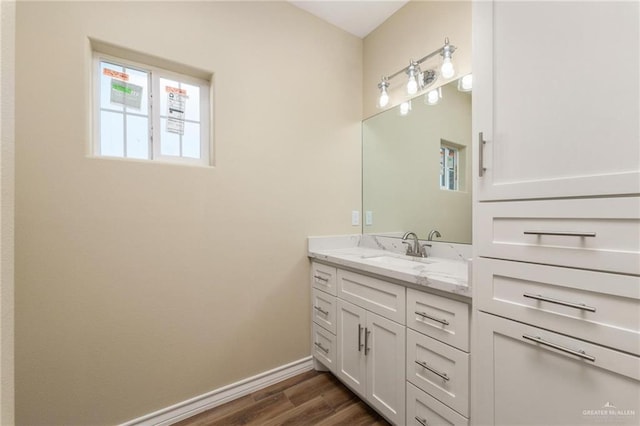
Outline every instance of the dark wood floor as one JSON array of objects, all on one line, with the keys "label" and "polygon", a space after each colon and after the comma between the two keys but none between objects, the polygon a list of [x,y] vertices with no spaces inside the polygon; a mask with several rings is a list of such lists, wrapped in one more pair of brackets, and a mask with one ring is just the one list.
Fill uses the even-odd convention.
[{"label": "dark wood floor", "polygon": [[323,426],[336,425],[386,426],[390,424],[370,408],[333,376],[329,373],[309,371],[197,415],[176,424],[178,426],[245,425],[273,426],[280,425],[319,425]]}]

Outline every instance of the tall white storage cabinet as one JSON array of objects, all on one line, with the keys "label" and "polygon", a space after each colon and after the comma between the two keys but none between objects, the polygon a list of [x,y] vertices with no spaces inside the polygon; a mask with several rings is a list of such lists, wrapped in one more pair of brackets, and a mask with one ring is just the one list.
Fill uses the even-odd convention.
[{"label": "tall white storage cabinet", "polygon": [[474,298],[472,354],[472,418],[476,424],[640,424],[640,4],[636,2],[520,2],[485,1],[473,3],[474,130],[478,142],[474,148],[475,199],[474,206]]}]

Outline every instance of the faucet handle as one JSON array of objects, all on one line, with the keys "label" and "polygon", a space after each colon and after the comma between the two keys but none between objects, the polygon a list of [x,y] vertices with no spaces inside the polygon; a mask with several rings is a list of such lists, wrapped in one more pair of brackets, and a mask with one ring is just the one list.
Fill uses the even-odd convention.
[{"label": "faucet handle", "polygon": [[413,246],[411,243],[411,242],[406,241],[402,241],[402,244],[406,244],[407,246],[406,255],[412,255],[413,253]]}]

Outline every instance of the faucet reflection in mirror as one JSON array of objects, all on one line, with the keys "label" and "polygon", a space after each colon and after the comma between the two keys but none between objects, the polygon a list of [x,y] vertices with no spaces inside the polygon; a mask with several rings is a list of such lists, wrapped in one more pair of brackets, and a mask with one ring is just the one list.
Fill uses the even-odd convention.
[{"label": "faucet reflection in mirror", "polygon": [[438,73],[433,69],[421,70],[420,65],[429,59],[439,54],[444,59],[440,68],[440,75],[446,79],[452,78],[456,73],[452,60],[452,56],[456,49],[456,47],[450,44],[448,38],[445,38],[445,42],[443,46],[416,61],[411,59],[408,66],[392,74],[386,76],[382,76],[381,81],[377,87],[381,91],[376,105],[380,108],[385,108],[389,103],[390,99],[389,94],[390,80],[399,75],[405,73],[408,77],[406,85],[406,93],[412,96],[432,85],[438,79]]}]

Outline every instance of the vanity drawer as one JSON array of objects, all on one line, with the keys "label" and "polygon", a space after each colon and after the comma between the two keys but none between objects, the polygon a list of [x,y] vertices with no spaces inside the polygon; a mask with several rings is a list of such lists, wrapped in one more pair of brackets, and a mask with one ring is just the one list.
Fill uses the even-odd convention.
[{"label": "vanity drawer", "polygon": [[479,258],[474,261],[476,283],[485,289],[477,293],[477,305],[480,310],[520,321],[628,352],[640,355],[640,277],[538,265]]},{"label": "vanity drawer", "polygon": [[313,288],[319,289],[335,296],[336,294],[336,281],[337,271],[335,267],[330,266],[315,262],[312,262],[311,273],[311,280]]},{"label": "vanity drawer", "polygon": [[406,372],[408,381],[450,407],[465,417],[469,417],[469,354],[407,328],[407,349]]},{"label": "vanity drawer", "polygon": [[544,264],[640,275],[640,198],[636,197],[585,199],[478,203],[477,238],[479,256]]},{"label": "vanity drawer", "polygon": [[377,314],[401,324],[405,325],[406,295],[404,286],[394,284],[374,278],[343,270],[338,270],[338,296],[343,299]]},{"label": "vanity drawer", "polygon": [[313,342],[312,353],[314,357],[329,369],[332,373],[336,374],[336,336],[318,325],[314,323],[312,328],[313,338]]},{"label": "vanity drawer", "polygon": [[409,382],[407,382],[406,396],[407,400],[407,425],[415,426],[440,425],[469,426],[469,420],[421,390]]},{"label": "vanity drawer", "polygon": [[316,289],[312,289],[312,311],[313,321],[317,324],[323,327],[332,333],[336,335],[336,297]]},{"label": "vanity drawer", "polygon": [[467,352],[469,351],[469,313],[470,309],[469,304],[409,288],[407,288],[407,302],[406,323],[408,327]]}]

